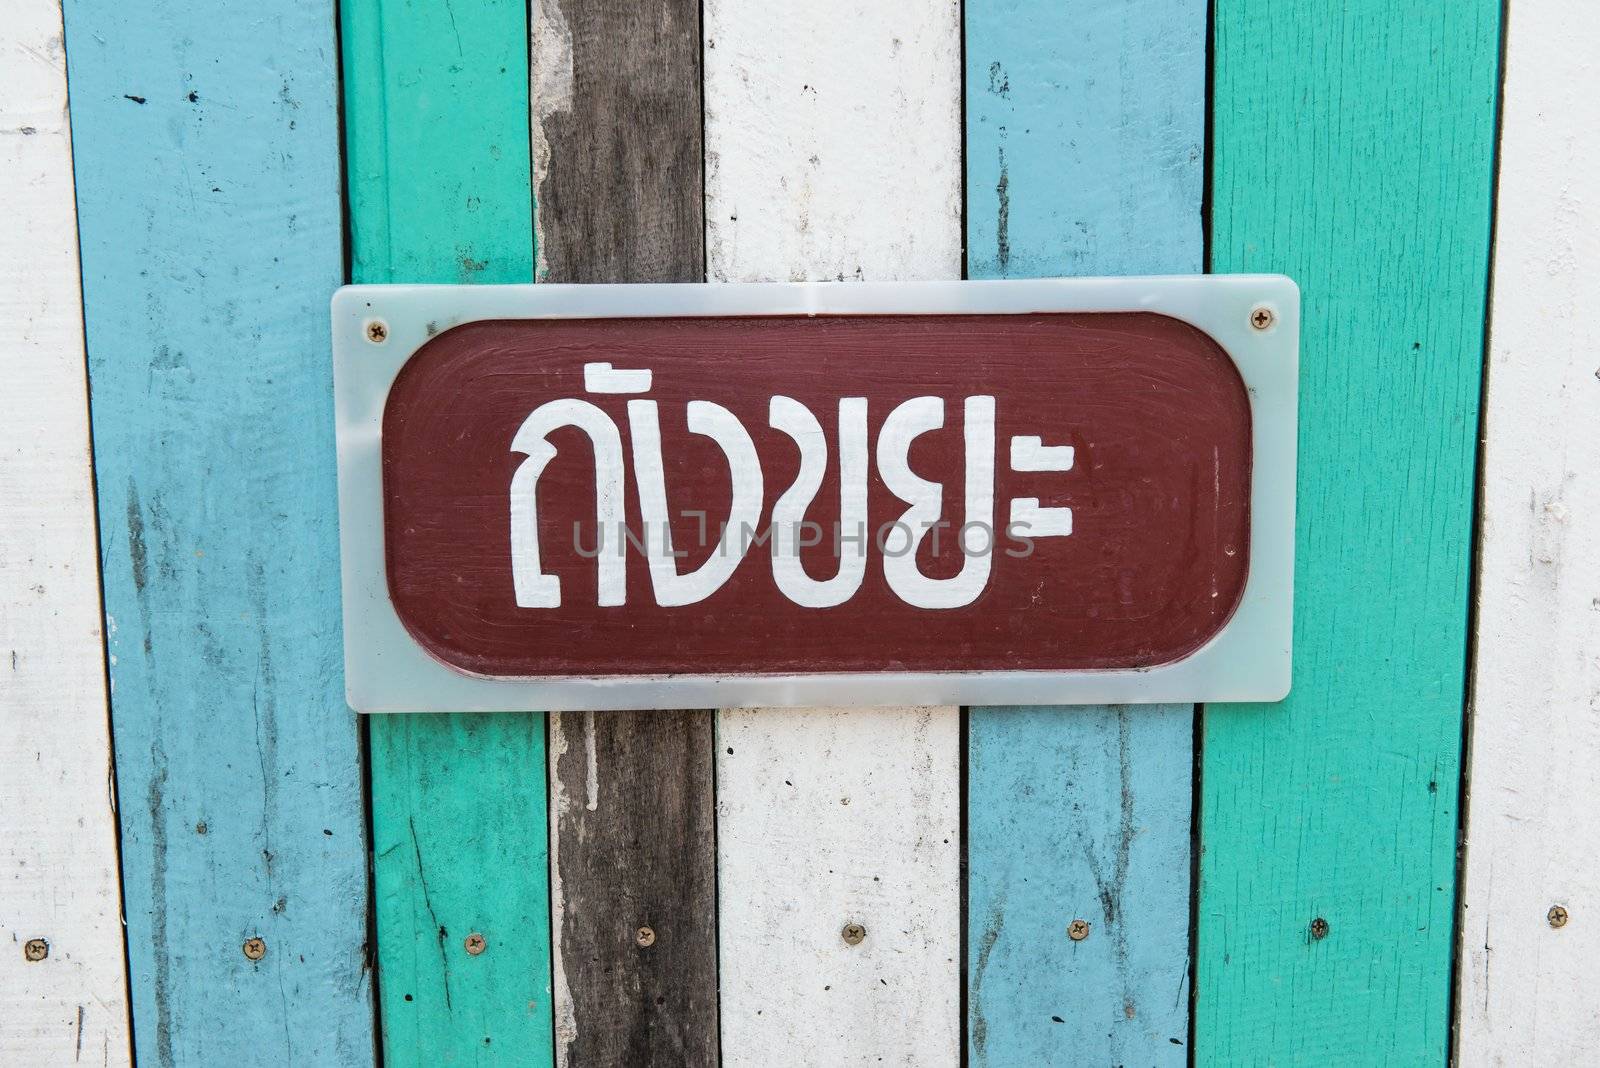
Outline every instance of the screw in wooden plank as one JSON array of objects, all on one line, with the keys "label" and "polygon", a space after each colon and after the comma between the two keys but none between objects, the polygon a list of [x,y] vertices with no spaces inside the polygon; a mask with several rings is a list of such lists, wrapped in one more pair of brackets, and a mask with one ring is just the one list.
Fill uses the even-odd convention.
[{"label": "screw in wooden plank", "polygon": [[248,938],[243,944],[242,952],[250,961],[259,961],[266,955],[266,945],[263,939],[256,937]]},{"label": "screw in wooden plank", "polygon": [[469,955],[476,956],[482,954],[486,948],[486,940],[481,933],[473,932],[464,939],[464,948]]},{"label": "screw in wooden plank", "polygon": [[1250,312],[1250,324],[1256,331],[1265,331],[1269,329],[1275,324],[1276,318],[1275,314],[1268,306],[1259,305]]},{"label": "screw in wooden plank", "polygon": [[845,943],[852,946],[860,944],[866,938],[866,929],[863,925],[856,923],[848,923],[841,929],[841,937]]},{"label": "screw in wooden plank", "polygon": [[1313,940],[1320,940],[1326,937],[1329,931],[1329,924],[1323,917],[1316,917],[1311,921],[1310,928],[1310,935]]},{"label": "screw in wooden plank", "polygon": [[368,322],[365,329],[367,339],[373,343],[380,344],[386,341],[389,334],[389,329],[384,321],[375,319]]},{"label": "screw in wooden plank", "polygon": [[44,960],[49,956],[49,942],[41,937],[27,940],[23,947],[23,954],[26,961],[31,962],[39,962]]},{"label": "screw in wooden plank", "polygon": [[1560,905],[1552,905],[1547,912],[1547,921],[1552,928],[1560,928],[1565,926],[1568,921],[1569,915],[1566,908]]},{"label": "screw in wooden plank", "polygon": [[1072,941],[1084,941],[1090,934],[1090,924],[1082,919],[1072,919],[1067,928],[1067,934]]},{"label": "screw in wooden plank", "polygon": [[642,948],[647,948],[653,945],[656,940],[656,934],[652,928],[648,926],[641,926],[636,930],[635,939],[636,944]]}]

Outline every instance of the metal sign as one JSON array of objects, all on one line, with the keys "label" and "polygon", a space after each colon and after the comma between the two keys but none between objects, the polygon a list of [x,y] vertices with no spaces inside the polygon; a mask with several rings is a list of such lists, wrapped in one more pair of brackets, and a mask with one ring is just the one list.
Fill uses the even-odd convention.
[{"label": "metal sign", "polygon": [[1289,687],[1298,305],[1294,284],[1278,276],[871,284],[346,287],[333,304],[348,695],[357,711],[945,703],[1056,703],[1280,699]]}]

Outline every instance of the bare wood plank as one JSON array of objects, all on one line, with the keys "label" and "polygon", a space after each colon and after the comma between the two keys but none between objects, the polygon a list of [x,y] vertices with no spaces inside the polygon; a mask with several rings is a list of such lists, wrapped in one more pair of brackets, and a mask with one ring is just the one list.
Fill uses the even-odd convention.
[{"label": "bare wood plank", "polygon": [[1464,1065],[1592,1063],[1600,1038],[1593,993],[1600,975],[1600,830],[1591,816],[1600,780],[1600,516],[1600,310],[1600,145],[1594,134],[1594,100],[1600,93],[1600,7],[1582,0],[1514,0],[1509,9],[1490,334],[1471,760],[1457,1011],[1457,1062]]},{"label": "bare wood plank", "polygon": [[0,103],[0,340],[8,371],[0,397],[0,766],[0,950],[0,1060],[8,1064],[130,1064],[127,996],[100,607],[64,44],[59,0],[16,0],[0,21],[0,64],[8,74]]},{"label": "bare wood plank", "polygon": [[552,713],[552,850],[555,860],[552,888],[558,937],[556,988],[558,1062],[578,1066],[594,1064],[717,1064],[716,893],[713,858],[712,721],[709,711]]},{"label": "bare wood plank", "polygon": [[[726,1065],[956,1064],[960,1042],[959,711],[947,708],[850,710],[723,710],[718,713],[718,819],[724,1059]],[[866,6],[852,0],[757,3],[708,0],[705,26],[708,271],[718,281],[959,278],[961,267],[960,7],[952,0]],[[842,936],[851,923],[866,929],[854,945]]]},{"label": "bare wood plank", "polygon": [[[557,1062],[564,1065],[659,1063],[714,1066],[718,1060],[718,1025],[711,712],[704,710],[553,714],[550,718],[551,851]],[[691,0],[535,0],[533,7],[533,143],[539,280],[567,282],[696,281],[703,279],[699,7]]]},{"label": "bare wood plank", "polygon": [[533,145],[537,216],[537,280],[567,282],[675,282],[704,280],[700,83],[699,7],[690,0],[533,0]]}]

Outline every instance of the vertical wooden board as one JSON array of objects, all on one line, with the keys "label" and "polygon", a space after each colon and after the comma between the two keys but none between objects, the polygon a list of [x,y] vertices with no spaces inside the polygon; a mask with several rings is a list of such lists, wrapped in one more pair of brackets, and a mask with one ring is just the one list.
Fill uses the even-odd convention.
[{"label": "vertical wooden board", "polygon": [[707,272],[716,281],[958,279],[961,269],[960,5],[956,0],[921,0],[897,5],[866,5],[840,0],[803,4],[788,0],[753,5],[727,0],[707,0],[705,13],[706,203]]},{"label": "vertical wooden board", "polygon": [[[1468,782],[1471,788],[1459,957],[1458,1062],[1465,1065],[1576,1064],[1592,1060],[1600,1040],[1592,993],[1600,973],[1600,834],[1589,817],[1600,781],[1600,585],[1594,565],[1600,551],[1600,312],[1600,151],[1589,120],[1600,85],[1600,8],[1570,0],[1515,0],[1508,19],[1488,377],[1474,693]],[[1566,924],[1556,929],[1549,916],[1554,905],[1567,910]]]},{"label": "vertical wooden board", "polygon": [[[386,1064],[459,1063],[549,1064],[552,1021],[546,829],[545,717],[537,712],[491,715],[379,715],[369,721],[380,1004]],[[531,280],[533,264],[525,7],[506,0],[456,7],[445,1],[355,0],[341,5],[352,269],[354,282],[514,282]],[[472,935],[482,939],[480,953],[468,951]]]},{"label": "vertical wooden board", "polygon": [[[713,1066],[718,1063],[717,939],[711,714],[708,710],[577,713],[551,716],[551,822],[552,920],[555,931],[556,1060],[561,1065],[660,1063]],[[699,5],[691,0],[535,0],[532,9],[533,142],[540,280],[558,282],[698,281],[704,278]]]},{"label": "vertical wooden board", "polygon": [[1220,0],[1215,9],[1212,268],[1221,271],[1282,271],[1297,279],[1303,292],[1294,689],[1280,706],[1212,705],[1204,717],[1195,1055],[1203,1063],[1442,1063],[1446,1056],[1475,444],[1482,359],[1500,6],[1495,0],[1439,0],[1406,8],[1371,0],[1326,7],[1258,0]]},{"label": "vertical wooden board", "polygon": [[[731,1065],[955,1065],[959,1059],[959,720],[952,708],[721,710],[717,719],[718,835],[724,1063]],[[851,923],[865,928],[865,937],[852,946],[843,936]]]},{"label": "vertical wooden board", "polygon": [[[717,829],[724,1064],[956,1064],[960,1054],[960,712],[947,708],[858,710],[722,710],[717,717]],[[849,2],[751,4],[712,0],[705,7],[707,237],[709,277],[726,281],[956,278],[961,270],[960,189],[960,9],[948,0],[871,7]],[[852,922],[867,928],[860,944],[846,944],[841,931]]]},{"label": "vertical wooden board", "polygon": [[[336,55],[332,5],[269,0],[245,10],[218,2],[145,4],[68,0],[65,11],[122,845],[123,876],[137,1060],[152,1065],[259,1062],[370,1065],[374,1054],[366,933],[367,873],[356,721],[341,694],[339,591],[327,299],[342,277]],[[260,938],[266,955],[250,960],[241,947]]]},{"label": "vertical wooden board", "polygon": [[593,712],[552,714],[552,822],[554,925],[559,934],[556,975],[558,1063],[579,1067],[592,1064],[663,1064],[714,1066],[718,1063],[712,718],[704,711]]},{"label": "vertical wooden board", "polygon": [[[1137,706],[1121,708],[975,708],[970,712],[968,790],[968,1052],[973,1065],[1072,1063],[1185,1064],[1188,1055],[1192,706]],[[973,0],[965,6],[968,266],[971,277],[1180,273],[1200,270],[1207,14],[1203,0],[1147,0],[1115,6],[1035,0]],[[1073,918],[1090,923],[1088,936],[1077,942],[1066,933]]]},{"label": "vertical wooden board", "polygon": [[0,344],[10,372],[0,398],[0,626],[0,801],[0,1034],[0,1062],[130,1064],[126,979],[120,918],[116,829],[104,667],[63,34],[59,0],[23,0],[9,5],[0,29],[0,65],[10,74],[0,108],[0,242]]}]

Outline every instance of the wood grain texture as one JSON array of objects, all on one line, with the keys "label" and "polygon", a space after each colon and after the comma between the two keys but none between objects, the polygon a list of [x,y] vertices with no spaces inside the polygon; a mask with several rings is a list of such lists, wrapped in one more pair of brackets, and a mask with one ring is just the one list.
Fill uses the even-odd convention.
[{"label": "wood grain texture", "polygon": [[588,712],[552,714],[552,817],[554,922],[560,934],[557,976],[558,1062],[574,1065],[717,1065],[717,1011],[712,717],[705,711]]},{"label": "wood grain texture", "polygon": [[565,282],[679,282],[704,280],[704,257],[700,87],[699,6],[691,0],[532,0],[533,142],[538,220],[538,280]]},{"label": "wood grain texture", "polygon": [[[385,1064],[430,1066],[443,1063],[550,1064],[552,1019],[546,827],[545,716],[531,712],[488,715],[402,715],[374,717],[369,723],[377,938]],[[453,7],[448,1],[354,0],[341,5],[353,281],[360,282],[526,282],[533,270],[525,8],[508,0]],[[466,951],[471,934],[485,940],[480,955]]]},{"label": "wood grain texture", "polygon": [[[1600,150],[1589,117],[1600,88],[1600,8],[1570,0],[1514,0],[1508,18],[1488,376],[1476,648],[1469,773],[1470,797],[1460,949],[1457,1062],[1464,1065],[1576,1064],[1591,1061],[1600,1047],[1600,1027],[1592,997],[1600,967],[1600,832],[1588,817],[1600,784],[1600,584],[1594,565],[1600,551],[1600,307]],[[1547,913],[1556,904],[1569,911],[1566,926],[1552,929]]]},{"label": "wood grain texture", "polygon": [[[1185,1064],[1188,1040],[1193,709],[1190,705],[1113,708],[975,708],[970,712],[968,786],[968,1054],[974,1067],[1031,1064]],[[1205,117],[1206,4],[1200,0],[1145,0],[1117,5],[1037,0],[969,0],[965,8],[968,268],[971,277],[1192,273],[1202,268],[1201,206]],[[1078,917],[1091,924],[1088,938],[1071,941],[1066,926]]]},{"label": "wood grain texture", "polygon": [[[722,710],[717,714],[718,858],[725,1065],[955,1065],[960,1049],[959,712],[955,708],[853,710]],[[841,0],[804,5],[710,0],[705,6],[705,66],[708,275],[723,281],[955,278],[961,270],[960,9],[952,0],[869,6]],[[849,922],[867,927],[863,942],[849,946],[840,935]]]},{"label": "wood grain texture", "polygon": [[[370,978],[366,955],[367,867],[356,718],[343,703],[328,298],[342,277],[336,52],[332,4],[269,0],[250,6],[68,0],[65,16],[122,843],[123,874],[137,1061],[150,1066],[240,1063],[371,1065],[374,1055]],[[240,949],[251,936],[265,941],[265,957],[252,961]]]},{"label": "wood grain texture", "polygon": [[[710,710],[552,714],[550,728],[552,917],[556,938],[556,1063],[574,1066],[649,1063],[705,1065],[718,1064],[716,884]],[[540,280],[556,282],[699,281],[704,275],[698,3],[687,0],[534,0],[532,11],[533,142]],[[639,928],[651,928],[651,945],[639,945]]]},{"label": "wood grain texture", "polygon": [[[0,674],[0,838],[0,1063],[130,1065],[127,988],[120,914],[116,828],[97,559],[64,45],[59,0],[21,0],[8,4],[0,28],[0,65],[9,75],[0,107],[0,345],[10,373],[0,397]],[[32,962],[24,949],[35,938],[47,943],[48,957]]]},{"label": "wood grain texture", "polygon": [[1215,11],[1211,268],[1220,271],[1282,271],[1298,281],[1303,301],[1293,693],[1280,705],[1208,705],[1204,717],[1195,1055],[1200,1063],[1443,1063],[1446,1057],[1475,445],[1482,361],[1500,6],[1495,0],[1439,1],[1399,9],[1378,0],[1323,7],[1266,0],[1218,0]]}]

